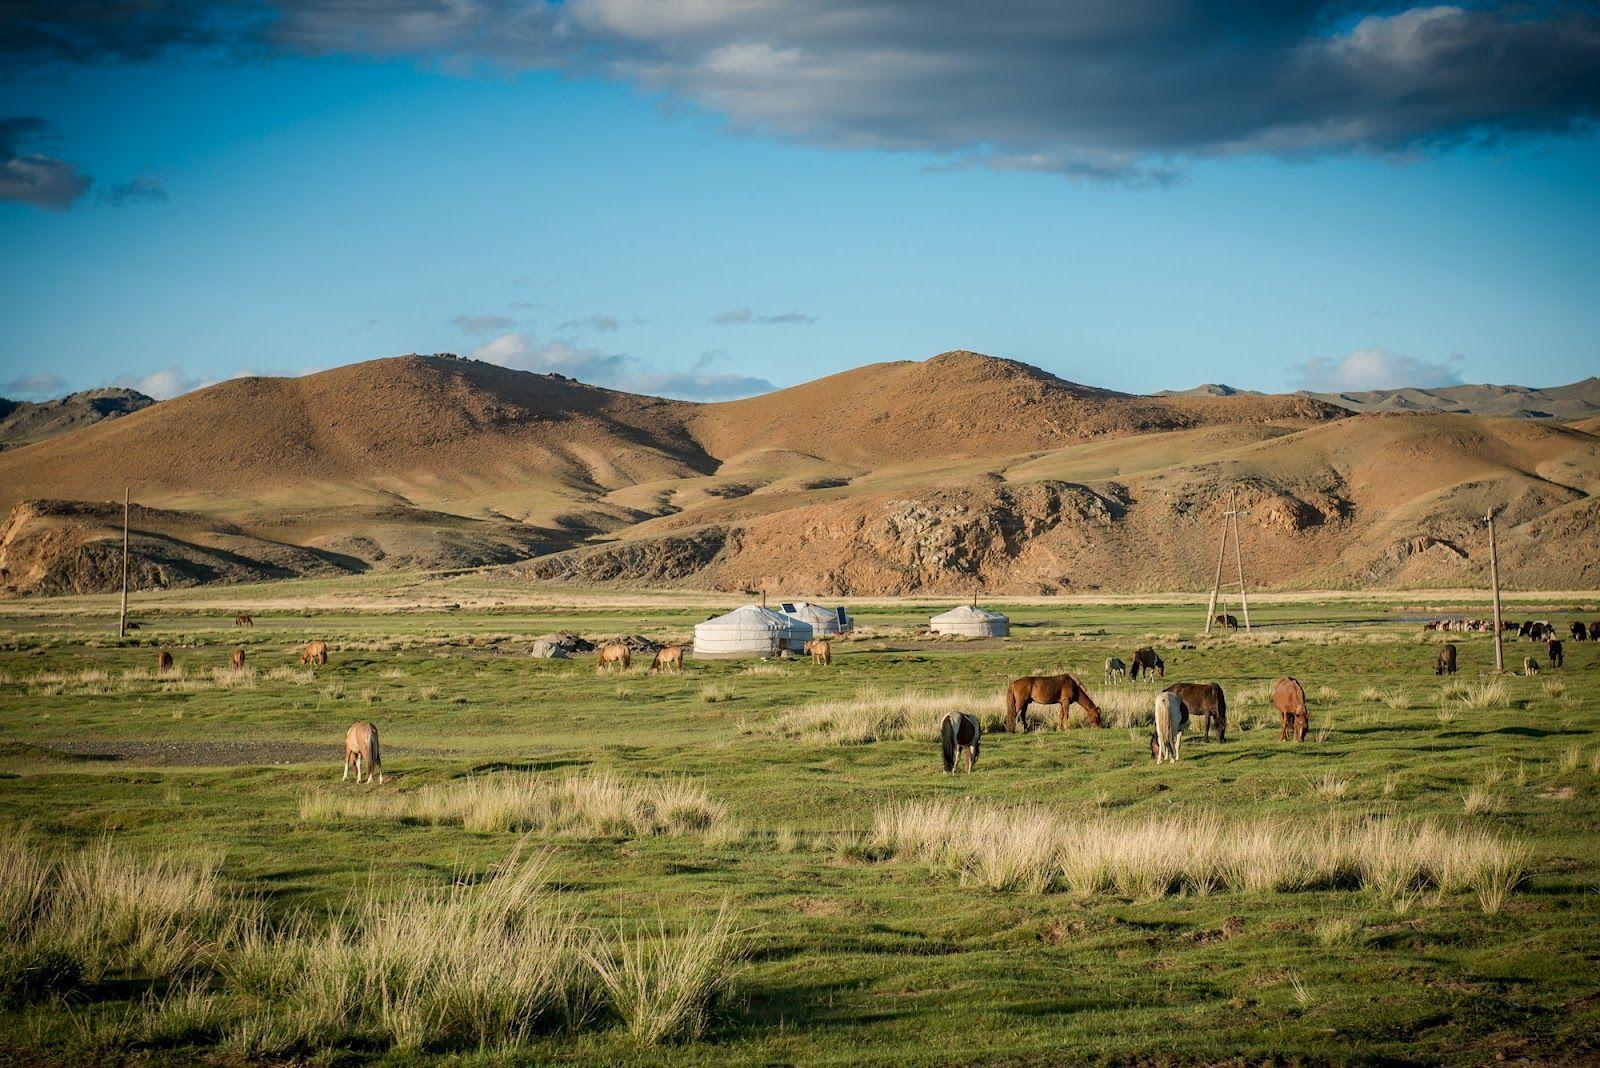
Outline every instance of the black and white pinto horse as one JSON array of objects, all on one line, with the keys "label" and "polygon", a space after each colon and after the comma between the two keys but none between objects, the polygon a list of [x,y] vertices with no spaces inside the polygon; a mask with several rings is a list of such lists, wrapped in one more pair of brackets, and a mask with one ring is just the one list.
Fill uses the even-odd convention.
[{"label": "black and white pinto horse", "polygon": [[978,716],[968,713],[952,713],[946,713],[941,723],[940,734],[944,770],[946,774],[955,772],[958,760],[964,755],[966,770],[970,773],[978,762],[982,730]]}]

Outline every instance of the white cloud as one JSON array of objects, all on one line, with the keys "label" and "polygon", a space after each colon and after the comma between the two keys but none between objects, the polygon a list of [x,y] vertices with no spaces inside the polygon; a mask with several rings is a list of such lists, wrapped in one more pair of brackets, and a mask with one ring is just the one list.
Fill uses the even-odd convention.
[{"label": "white cloud", "polygon": [[1409,387],[1424,388],[1458,384],[1462,381],[1457,367],[1463,358],[1455,354],[1443,362],[1423,361],[1381,348],[1357,349],[1339,360],[1317,357],[1292,366],[1289,371],[1297,387],[1315,392],[1352,392]]},{"label": "white cloud", "polygon": [[723,400],[769,392],[776,388],[769,380],[736,374],[705,372],[698,361],[691,372],[656,369],[627,354],[605,352],[559,340],[541,342],[531,333],[518,332],[501,335],[470,353],[473,357],[511,368],[541,373],[558,373],[592,384],[631,392],[693,400]]},{"label": "white cloud", "polygon": [[492,313],[476,315],[457,315],[450,322],[468,334],[485,334],[506,329],[516,324],[514,320]]},{"label": "white cloud", "polygon": [[744,306],[717,313],[710,318],[711,324],[720,326],[753,324],[760,325],[810,325],[817,321],[817,317],[795,311],[778,314],[755,314],[750,307]]},{"label": "white cloud", "polygon": [[37,400],[55,397],[66,392],[67,383],[61,376],[48,372],[40,372],[16,377],[5,383],[0,389],[6,397]]},{"label": "white cloud", "polygon": [[614,316],[603,314],[596,314],[590,316],[565,321],[557,326],[557,331],[582,330],[588,330],[598,332],[615,332],[619,330],[621,325],[619,320]]}]

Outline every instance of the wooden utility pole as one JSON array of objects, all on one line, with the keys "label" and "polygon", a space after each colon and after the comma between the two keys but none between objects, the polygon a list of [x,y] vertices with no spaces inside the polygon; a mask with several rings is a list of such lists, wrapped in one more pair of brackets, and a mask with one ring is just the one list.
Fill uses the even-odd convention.
[{"label": "wooden utility pole", "polygon": [[123,538],[122,545],[121,604],[119,616],[119,637],[126,636],[128,588],[129,523],[129,509],[130,487],[125,486]]},{"label": "wooden utility pole", "polygon": [[1244,570],[1242,560],[1242,548],[1235,489],[1230,486],[1228,508],[1225,514],[1212,590],[1210,594],[1205,625],[1205,633],[1209,634],[1216,616],[1228,540],[1230,530],[1234,539],[1237,579],[1230,586],[1237,585],[1245,628],[1248,633],[1251,628]]},{"label": "wooden utility pole", "polygon": [[1490,573],[1492,597],[1496,674],[1504,673],[1503,636],[1495,524],[1492,508],[1485,517],[1488,527],[1490,558]]}]

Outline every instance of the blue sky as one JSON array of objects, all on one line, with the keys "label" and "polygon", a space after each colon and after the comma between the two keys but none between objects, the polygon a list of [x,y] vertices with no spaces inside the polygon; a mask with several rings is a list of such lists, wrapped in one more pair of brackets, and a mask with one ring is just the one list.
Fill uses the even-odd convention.
[{"label": "blue sky", "polygon": [[403,352],[455,351],[641,390],[710,399],[795,383],[865,363],[967,348],[1031,362],[1070,379],[1137,392],[1219,381],[1265,390],[1480,381],[1556,385],[1600,370],[1600,157],[1580,54],[1575,105],[1544,129],[1436,142],[1226,148],[1102,133],[1085,157],[1080,131],[1007,132],[1031,162],[1017,166],[988,140],[981,111],[960,132],[886,132],[699,85],[542,64],[455,64],[433,43],[350,51],[279,47],[265,55],[170,49],[143,59],[118,54],[13,65],[0,82],[0,115],[41,119],[9,154],[57,162],[91,184],[64,206],[0,200],[0,394],[39,396],[120,381],[166,395],[239,372],[293,373]]}]

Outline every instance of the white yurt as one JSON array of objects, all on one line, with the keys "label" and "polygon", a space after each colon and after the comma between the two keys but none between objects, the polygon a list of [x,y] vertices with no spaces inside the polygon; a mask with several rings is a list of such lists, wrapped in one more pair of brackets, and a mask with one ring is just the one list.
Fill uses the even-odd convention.
[{"label": "white yurt", "polygon": [[696,625],[693,652],[695,658],[773,657],[786,647],[797,655],[814,635],[809,623],[754,604],[750,604]]},{"label": "white yurt", "polygon": [[1001,613],[986,610],[973,605],[963,605],[931,618],[930,628],[933,633],[967,636],[988,636],[1003,637],[1009,635],[1009,619]]},{"label": "white yurt", "polygon": [[811,625],[814,636],[821,637],[842,633],[851,629],[853,622],[842,608],[831,608],[803,600],[781,603],[781,610],[783,614]]}]

